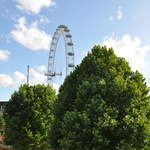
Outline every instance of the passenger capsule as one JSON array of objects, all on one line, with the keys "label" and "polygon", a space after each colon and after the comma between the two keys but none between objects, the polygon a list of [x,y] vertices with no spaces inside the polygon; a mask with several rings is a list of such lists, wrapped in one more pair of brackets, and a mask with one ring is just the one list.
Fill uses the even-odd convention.
[{"label": "passenger capsule", "polygon": [[72,52],[68,52],[69,57],[70,56],[74,56],[74,53]]},{"label": "passenger capsule", "polygon": [[68,64],[68,67],[74,67],[74,64]]},{"label": "passenger capsule", "polygon": [[67,26],[63,25],[59,25],[58,28],[67,28]]},{"label": "passenger capsule", "polygon": [[70,30],[66,28],[63,30],[66,32],[70,32]]},{"label": "passenger capsule", "polygon": [[72,42],[68,42],[67,45],[69,46],[73,46],[73,43]]},{"label": "passenger capsule", "polygon": [[73,36],[69,34],[64,36],[68,37],[66,38],[71,38]]}]

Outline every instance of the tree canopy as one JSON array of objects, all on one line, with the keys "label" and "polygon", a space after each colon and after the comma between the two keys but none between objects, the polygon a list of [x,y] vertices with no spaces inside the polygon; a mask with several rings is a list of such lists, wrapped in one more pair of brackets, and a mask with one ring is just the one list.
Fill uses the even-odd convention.
[{"label": "tree canopy", "polygon": [[4,123],[5,125],[4,120],[2,112],[0,112],[0,136],[3,135],[4,131]]},{"label": "tree canopy", "polygon": [[56,98],[55,94],[55,90],[54,92],[51,87],[43,85],[27,86],[29,85],[22,85],[19,89],[19,90],[13,93],[5,109],[4,115],[6,123],[6,132],[5,130],[6,143],[12,145],[15,150],[29,150],[46,149],[49,145],[47,142],[47,137],[49,129],[51,124],[51,120],[53,119],[52,111],[52,107],[54,102]]},{"label": "tree canopy", "polygon": [[53,150],[107,150],[109,149],[114,150],[150,150],[150,102],[149,89],[146,84],[146,82],[142,74],[137,71],[132,71],[128,63],[124,58],[117,57],[114,53],[113,49],[108,49],[105,47],[95,46],[92,50],[83,60],[80,65],[76,67],[75,71],[68,76],[61,87],[58,96],[54,109],[55,118],[53,122],[49,137],[51,145]]}]

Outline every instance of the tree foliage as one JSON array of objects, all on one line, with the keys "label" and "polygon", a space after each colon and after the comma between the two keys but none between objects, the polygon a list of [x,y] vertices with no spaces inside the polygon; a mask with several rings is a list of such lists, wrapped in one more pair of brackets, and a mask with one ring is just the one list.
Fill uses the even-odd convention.
[{"label": "tree foliage", "polygon": [[5,125],[3,115],[1,111],[0,113],[0,136],[3,135],[4,131],[4,127]]},{"label": "tree foliage", "polygon": [[61,86],[59,95],[54,108],[55,116],[51,130],[49,140],[50,138],[51,145],[54,150],[107,150],[146,150],[150,150],[150,104],[149,89],[146,84],[144,77],[137,71],[132,71],[128,63],[124,58],[117,57],[114,53],[113,49],[108,49],[105,47],[95,46],[89,54],[85,57],[80,65],[76,67],[75,71],[71,75],[67,77],[63,85]]},{"label": "tree foliage", "polygon": [[49,86],[40,85],[30,86],[26,85],[22,85],[17,92],[14,92],[11,97],[11,98],[6,106],[4,115],[6,123],[6,143],[9,144],[13,145],[14,149],[17,150],[32,150],[43,149],[41,150],[47,149],[48,146],[47,139],[48,132],[51,124],[51,120],[53,119],[52,111],[52,107],[54,102],[56,98],[55,93]]}]

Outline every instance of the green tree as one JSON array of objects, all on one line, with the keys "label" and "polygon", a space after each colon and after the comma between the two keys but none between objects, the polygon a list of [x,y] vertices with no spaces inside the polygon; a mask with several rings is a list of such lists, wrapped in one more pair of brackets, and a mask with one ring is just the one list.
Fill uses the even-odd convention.
[{"label": "green tree", "polygon": [[133,72],[124,58],[117,57],[114,53],[113,49],[108,49],[105,47],[95,46],[89,54],[85,57],[80,65],[76,67],[75,71],[68,76],[60,89],[54,109],[55,118],[53,122],[49,137],[51,145],[54,150],[128,150],[150,150],[150,102],[149,89],[146,84],[144,77],[137,71]]},{"label": "green tree", "polygon": [[15,150],[33,150],[42,149],[42,150],[46,149],[50,146],[47,142],[47,137],[51,122],[53,118],[52,111],[53,104],[56,98],[55,94],[55,90],[54,92],[51,87],[43,85],[27,86],[29,85],[22,85],[17,92],[14,92],[11,97],[11,98],[6,106],[4,114],[4,116],[6,124],[6,132],[5,130],[6,142],[7,144],[11,144]]},{"label": "green tree", "polygon": [[0,136],[3,135],[4,131],[4,120],[3,115],[0,111]]}]

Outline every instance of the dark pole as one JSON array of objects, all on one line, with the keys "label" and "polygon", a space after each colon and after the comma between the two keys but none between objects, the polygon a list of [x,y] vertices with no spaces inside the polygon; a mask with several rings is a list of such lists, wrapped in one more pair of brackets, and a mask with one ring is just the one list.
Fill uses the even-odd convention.
[{"label": "dark pole", "polygon": [[29,64],[27,67],[27,85],[29,85]]}]

